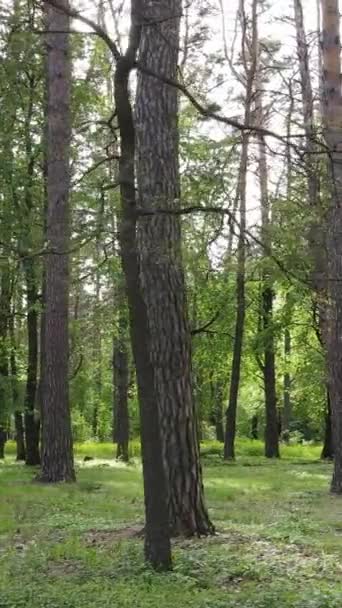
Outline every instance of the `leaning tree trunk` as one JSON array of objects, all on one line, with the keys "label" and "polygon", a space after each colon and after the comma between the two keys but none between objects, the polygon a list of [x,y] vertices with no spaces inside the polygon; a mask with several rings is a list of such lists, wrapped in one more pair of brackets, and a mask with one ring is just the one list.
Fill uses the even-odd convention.
[{"label": "leaning tree trunk", "polygon": [[[68,320],[69,288],[69,184],[70,180],[69,157],[70,135],[70,57],[68,29],[70,20],[64,13],[53,8],[46,3],[47,41],[47,90],[48,94],[47,123],[47,230],[46,239],[50,252],[46,255],[45,266],[45,306],[44,329],[44,351],[45,357],[42,402],[42,467],[40,479],[45,482],[75,481],[69,399],[69,343]],[[64,0],[60,4],[68,10],[68,1]]]},{"label": "leaning tree trunk", "polygon": [[[179,215],[171,213],[179,208],[180,196],[180,182],[178,162],[178,93],[176,89],[165,84],[159,79],[140,71],[138,75],[136,106],[137,179],[140,206],[142,214],[148,214],[139,221],[138,232],[141,268],[140,277],[147,309],[149,329],[151,337],[151,359],[155,375],[155,387],[160,410],[163,456],[168,485],[169,526],[173,535],[211,534],[213,530],[204,501],[192,373],[191,338],[188,317],[181,247],[181,231]],[[140,49],[140,63],[150,70],[173,80],[177,80],[177,63],[179,43],[179,23],[182,3],[178,0],[163,1],[145,11],[146,23],[142,30]]]},{"label": "leaning tree trunk", "polygon": [[25,461],[27,465],[36,465],[40,464],[39,442],[39,431],[40,427],[37,414],[36,405],[37,382],[38,362],[38,295],[36,285],[36,278],[34,275],[34,261],[28,258],[24,263],[27,291],[27,324],[28,346],[27,377],[25,399],[24,404],[25,412],[24,416],[25,422],[26,457]]},{"label": "leaning tree trunk", "polygon": [[326,143],[329,149],[328,159],[330,174],[331,201],[327,216],[327,246],[329,303],[327,335],[328,365],[329,391],[331,402],[334,449],[334,469],[331,487],[332,492],[342,494],[342,341],[342,241],[341,237],[342,231],[342,107],[341,84],[340,31],[339,4],[338,0],[322,0],[323,33],[322,48],[324,75],[323,100],[322,104]]},{"label": "leaning tree trunk", "polygon": [[167,570],[171,568],[171,550],[168,523],[166,478],[161,455],[162,451],[158,403],[156,397],[154,371],[150,358],[150,336],[146,306],[142,293],[139,275],[139,259],[136,234],[136,215],[135,162],[135,133],[128,87],[129,75],[134,66],[140,38],[141,28],[140,20],[141,4],[140,0],[132,0],[131,26],[128,48],[124,56],[120,56],[113,46],[112,51],[117,63],[115,73],[115,101],[120,135],[121,153],[119,164],[121,211],[119,226],[120,253],[127,291],[132,349],[136,367],[140,412],[145,509],[145,558],[156,570]]}]

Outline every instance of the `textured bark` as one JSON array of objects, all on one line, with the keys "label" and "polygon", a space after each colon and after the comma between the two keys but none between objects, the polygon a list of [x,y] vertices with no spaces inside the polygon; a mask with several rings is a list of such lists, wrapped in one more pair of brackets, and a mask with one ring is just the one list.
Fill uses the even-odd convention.
[{"label": "textured bark", "polygon": [[332,460],[334,456],[333,435],[331,409],[330,397],[328,387],[327,389],[327,399],[325,419],[325,431],[324,442],[322,451],[321,455],[321,459]]},{"label": "textured bark", "polygon": [[[69,182],[70,110],[70,69],[69,46],[69,18],[64,14],[47,5],[46,9],[47,35],[47,95],[48,99],[47,116],[47,239],[51,253],[47,253],[45,266],[46,280],[44,334],[44,352],[45,356],[42,401],[42,459],[41,482],[75,481],[69,400],[69,375],[68,371],[69,355],[68,314],[69,284],[69,257],[67,252],[69,244]],[[68,8],[68,0],[63,0],[62,5]]]},{"label": "textured bark", "polygon": [[[246,223],[246,206],[249,136],[249,132],[244,132],[242,136],[242,143],[240,161],[238,187],[234,209],[239,201],[240,222],[237,257],[236,296],[237,300],[233,355],[228,404],[226,415],[226,424],[224,448],[224,459],[229,460],[235,459],[235,445],[237,410],[242,354],[246,304],[245,299],[245,277],[246,255],[245,237]],[[241,55],[243,59],[246,80],[245,84],[246,88],[244,103],[245,107],[244,124],[251,124],[251,114],[255,80],[257,67],[258,49],[257,14],[257,1],[253,0],[252,7],[252,31],[250,37],[247,32],[247,21],[244,9],[244,0],[240,4],[239,15],[243,31]],[[232,239],[228,246],[232,247]]]},{"label": "textured bark", "polygon": [[25,411],[24,417],[25,421],[25,431],[26,457],[25,461],[27,465],[36,465],[40,464],[39,442],[39,432],[40,426],[36,408],[37,379],[38,365],[38,313],[37,309],[38,303],[38,295],[36,287],[36,278],[34,274],[34,264],[33,260],[29,259],[24,262],[27,291],[27,323],[28,345],[27,377],[25,399],[24,405]]},{"label": "textured bark", "polygon": [[134,163],[135,157],[135,136],[133,118],[128,89],[129,75],[133,67],[139,43],[141,27],[135,23],[134,14],[141,14],[141,3],[137,0],[132,2],[132,20],[128,48],[124,57],[119,57],[114,53],[114,57],[117,61],[115,75],[115,99],[120,135],[121,153],[119,165],[121,212],[119,231],[120,250],[128,300],[130,326],[133,354],[136,366],[138,393],[140,408],[141,434],[145,506],[145,558],[156,570],[167,570],[171,568],[171,553],[166,496],[167,492],[165,473],[161,456],[162,452],[158,403],[155,390],[154,370],[150,358],[150,337],[146,305],[142,295],[139,274],[139,259],[136,235],[136,200]]},{"label": "textured bark", "polygon": [[324,73],[323,101],[322,105],[325,130],[325,138],[329,151],[328,161],[330,172],[331,203],[327,216],[327,239],[328,273],[329,305],[327,329],[328,364],[329,391],[331,402],[334,448],[335,452],[333,476],[331,486],[332,492],[342,494],[342,338],[342,241],[341,237],[342,231],[342,107],[341,86],[340,29],[339,4],[338,0],[322,0],[323,37],[322,42],[322,49]]},{"label": "textured bark", "polygon": [[[181,248],[181,231],[179,215],[158,212],[140,219],[138,231],[141,271],[140,278],[147,309],[149,330],[151,338],[151,360],[154,370],[156,391],[160,412],[164,464],[168,483],[168,500],[169,524],[172,535],[211,534],[213,530],[204,501],[192,373],[191,337],[188,318]],[[178,95],[177,90],[152,77],[140,72],[138,76],[136,102],[137,183],[140,207],[144,210],[176,210],[180,199],[180,185],[178,161]],[[140,49],[140,62],[151,70],[173,80],[177,79],[177,65],[179,42],[179,17],[181,13],[181,2],[177,0],[163,2],[145,5],[145,19],[155,21],[152,25],[145,24],[142,30]]]}]

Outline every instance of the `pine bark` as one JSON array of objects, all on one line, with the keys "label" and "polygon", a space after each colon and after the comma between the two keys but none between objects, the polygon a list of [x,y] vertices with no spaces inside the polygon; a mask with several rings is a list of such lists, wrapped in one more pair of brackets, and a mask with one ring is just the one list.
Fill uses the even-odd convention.
[{"label": "pine bark", "polygon": [[[160,80],[140,71],[138,75],[136,102],[136,114],[137,178],[139,202],[142,211],[153,211],[140,219],[138,229],[140,260],[140,278],[148,316],[148,323],[151,339],[151,361],[154,369],[155,387],[160,413],[164,465],[168,484],[168,506],[170,531],[174,535],[211,534],[213,530],[205,504],[200,460],[193,386],[192,369],[191,338],[188,318],[181,248],[181,229],[179,216],[171,213],[178,208],[180,199],[180,183],[178,161],[178,94],[176,89],[165,84]],[[164,1],[145,6],[144,17],[146,23],[142,30],[140,49],[140,62],[144,67],[173,80],[177,80],[177,64],[179,44],[179,23],[181,12],[180,0]]]},{"label": "pine bark", "polygon": [[339,0],[322,0],[322,12],[323,26],[322,51],[324,72],[323,93],[323,116],[325,131],[325,139],[329,150],[328,163],[330,174],[330,205],[327,216],[327,241],[329,306],[327,328],[328,372],[331,404],[334,448],[335,452],[333,477],[331,484],[331,491],[338,494],[342,494],[342,370],[341,366],[342,354],[342,243],[341,235],[342,231],[342,107],[341,84],[340,29]]},{"label": "pine bark", "polygon": [[[69,398],[69,344],[68,321],[69,287],[69,186],[70,182],[69,159],[70,133],[70,56],[68,31],[69,27],[69,18],[64,12],[58,11],[46,4],[47,39],[47,95],[48,99],[47,118],[47,236],[49,251],[46,257],[45,273],[44,355],[45,355],[42,402],[42,460],[41,481],[48,482],[75,481]],[[68,10],[68,0],[63,0],[61,4]]]},{"label": "pine bark", "polygon": [[121,213],[119,225],[119,236],[120,250],[128,300],[130,329],[133,353],[136,367],[140,416],[145,508],[145,557],[155,570],[168,570],[172,567],[170,539],[168,526],[167,495],[166,477],[161,456],[162,451],[159,412],[155,389],[154,371],[150,358],[150,336],[146,305],[141,291],[139,260],[136,234],[137,212],[135,181],[135,131],[128,87],[129,76],[135,61],[141,32],[140,17],[142,12],[141,1],[135,0],[132,4],[131,25],[128,48],[124,56],[118,56],[114,49],[113,52],[116,63],[115,78],[115,101],[119,127],[121,151],[119,166]]}]

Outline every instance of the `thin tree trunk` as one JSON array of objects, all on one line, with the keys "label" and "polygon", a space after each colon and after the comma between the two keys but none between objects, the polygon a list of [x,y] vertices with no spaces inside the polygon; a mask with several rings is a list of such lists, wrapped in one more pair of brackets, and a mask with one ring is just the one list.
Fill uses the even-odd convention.
[{"label": "thin tree trunk", "polygon": [[150,358],[150,336],[146,306],[142,294],[139,275],[139,259],[136,235],[136,223],[137,219],[135,181],[135,135],[133,118],[128,89],[128,81],[130,73],[133,68],[140,40],[141,26],[135,22],[140,20],[141,4],[139,0],[133,0],[131,12],[131,26],[128,48],[124,56],[120,56],[113,50],[116,61],[115,80],[115,101],[120,134],[121,152],[119,165],[121,208],[122,213],[120,218],[119,237],[122,264],[125,277],[128,300],[132,346],[137,375],[138,394],[140,407],[141,435],[145,506],[145,558],[156,570],[167,570],[171,568],[171,549],[168,522],[166,477],[161,456],[162,450],[158,404],[156,397],[154,371]]},{"label": "thin tree trunk", "polygon": [[255,440],[259,439],[258,438],[258,417],[259,416],[255,415],[252,417],[251,424],[251,438]]},{"label": "thin tree trunk", "polygon": [[[69,286],[69,257],[67,252],[69,244],[69,182],[70,110],[70,79],[69,37],[67,33],[69,26],[69,17],[46,4],[47,30],[47,82],[48,98],[47,121],[47,240],[51,252],[46,257],[44,344],[43,350],[45,357],[42,401],[42,462],[41,481],[48,482],[75,481],[69,398],[69,343],[68,320]],[[68,0],[63,0],[62,4],[68,10]]]},{"label": "thin tree trunk", "polygon": [[224,391],[223,383],[220,381],[215,382],[211,380],[210,385],[211,391],[211,398],[213,406],[213,421],[215,428],[216,440],[220,442],[220,443],[224,443],[223,411],[223,407]]},{"label": "thin tree trunk", "polygon": [[265,339],[263,374],[264,379],[265,395],[266,427],[265,425],[265,456],[268,458],[279,458],[279,425],[276,401],[277,403],[276,392],[275,365],[275,357],[273,341],[269,338],[273,333],[272,321],[273,301],[273,293],[272,288],[264,285],[262,295],[263,331]]},{"label": "thin tree trunk", "polygon": [[289,328],[285,326],[284,337],[284,348],[285,370],[283,384],[283,415],[282,419],[283,433],[283,437],[287,442],[289,438],[290,425],[292,416],[291,389],[291,377],[287,367],[291,353],[291,336]]},{"label": "thin tree trunk", "polygon": [[4,459],[5,455],[5,446],[7,438],[7,434],[3,426],[0,426],[0,459]]},{"label": "thin tree trunk", "polygon": [[17,364],[16,357],[16,348],[14,330],[14,312],[13,310],[10,319],[10,325],[9,329],[11,342],[10,367],[12,386],[12,391],[14,410],[15,433],[16,447],[16,461],[25,461],[26,457],[25,448],[24,425],[22,412],[19,408],[18,398],[19,400],[18,389]]},{"label": "thin tree trunk", "polygon": [[[271,224],[271,211],[268,187],[268,171],[265,138],[260,133],[257,137],[258,141],[258,162],[260,189],[261,213],[261,238],[264,249],[264,254],[262,274],[261,313],[264,357],[262,366],[263,370],[266,420],[265,431],[265,457],[270,458],[279,457],[279,424],[277,408],[276,381],[275,356],[275,342],[273,320],[274,283],[272,279],[271,272],[268,268],[269,259],[264,256],[270,256],[272,248],[272,240],[270,232]],[[259,76],[257,85],[256,106],[257,124],[262,125],[265,121],[263,102],[263,84]]]},{"label": "thin tree trunk", "polygon": [[0,281],[0,458],[4,458],[4,450],[7,437],[8,417],[9,413],[8,402],[9,395],[7,394],[8,372],[8,357],[7,340],[9,324],[11,303],[10,274],[10,270],[9,263],[3,259],[1,270]]},{"label": "thin tree trunk", "polygon": [[321,459],[333,460],[334,455],[333,436],[332,422],[331,409],[330,397],[328,387],[327,388],[327,400],[325,420],[325,430],[324,443],[321,455]]},{"label": "thin tree trunk", "polygon": [[323,108],[323,117],[325,129],[325,138],[329,151],[328,159],[330,174],[331,201],[327,219],[327,239],[329,298],[329,310],[327,334],[329,383],[329,391],[331,403],[334,449],[334,469],[331,487],[332,492],[342,494],[342,371],[341,367],[342,355],[342,244],[342,110],[341,83],[340,32],[339,0],[322,0],[323,35],[322,48],[324,73]]},{"label": "thin tree trunk", "polygon": [[[246,308],[245,295],[245,277],[246,255],[245,237],[246,225],[246,206],[249,136],[249,132],[243,132],[238,182],[238,187],[236,199],[240,201],[240,220],[237,261],[236,292],[236,316],[233,355],[228,406],[226,414],[226,424],[224,448],[224,460],[230,460],[235,459],[235,443],[238,395],[239,391],[244,329]],[[243,32],[241,53],[246,77],[245,112],[244,123],[250,125],[254,85],[257,67],[258,54],[257,5],[256,0],[252,4],[252,32],[250,41],[246,30],[248,21],[245,14],[244,0],[240,0],[239,13]]]},{"label": "thin tree trunk", "polygon": [[[140,258],[140,275],[151,337],[151,359],[155,375],[155,386],[160,412],[164,464],[168,483],[168,505],[170,530],[173,535],[186,535],[211,534],[213,530],[205,504],[200,460],[193,386],[192,367],[191,338],[188,317],[181,247],[181,229],[179,216],[171,212],[179,207],[180,185],[178,158],[178,91],[157,79],[140,72],[138,76],[136,103],[137,180],[140,206],[151,214],[139,221],[138,231]],[[164,1],[149,7],[145,14],[147,23],[142,30],[140,49],[140,62],[155,72],[172,79],[177,79],[177,63],[179,43],[179,21],[182,3],[178,0]],[[154,213],[157,209],[172,213]],[[148,26],[149,18],[157,22]]]},{"label": "thin tree trunk", "polygon": [[38,303],[38,295],[36,287],[36,278],[34,275],[34,261],[28,258],[24,263],[27,291],[27,323],[28,345],[27,380],[24,407],[26,451],[26,459],[25,461],[27,465],[36,465],[40,464],[39,442],[39,429],[40,427],[36,409],[37,375],[38,369],[38,313],[37,309]]},{"label": "thin tree trunk", "polygon": [[118,285],[117,302],[119,319],[118,320],[118,336],[114,339],[113,358],[113,375],[114,397],[114,441],[117,445],[117,451],[116,458],[128,463],[129,457],[128,447],[129,445],[129,423],[128,400],[129,374],[127,339],[127,324],[124,295],[122,289],[123,285]]}]

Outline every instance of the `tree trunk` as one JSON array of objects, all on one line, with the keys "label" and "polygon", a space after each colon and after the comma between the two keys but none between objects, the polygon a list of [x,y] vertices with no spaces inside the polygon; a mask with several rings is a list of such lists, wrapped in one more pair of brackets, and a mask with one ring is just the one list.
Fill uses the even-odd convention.
[{"label": "tree trunk", "polygon": [[[247,131],[242,133],[242,144],[240,161],[238,187],[234,207],[235,209],[239,200],[240,221],[237,260],[236,293],[237,303],[232,368],[229,392],[229,398],[226,416],[226,424],[224,448],[224,460],[230,460],[235,459],[235,445],[237,410],[242,354],[246,304],[245,299],[245,281],[246,249],[245,242],[246,220],[247,175],[248,167],[249,133]],[[245,78],[243,82],[246,88],[245,99],[245,112],[244,121],[246,125],[251,123],[251,112],[254,93],[254,83],[257,69],[258,51],[257,0],[253,0],[252,4],[251,37],[247,29],[248,20],[245,14],[243,1],[239,9],[239,16],[243,33],[241,54],[244,59]],[[228,245],[231,249],[232,240]]]},{"label": "tree trunk", "polygon": [[139,0],[132,0],[131,26],[128,49],[123,57],[118,56],[116,49],[111,49],[116,60],[115,81],[115,101],[120,134],[121,152],[119,165],[121,207],[121,215],[119,229],[119,237],[121,257],[128,299],[130,327],[133,353],[136,367],[140,413],[145,509],[145,558],[156,570],[167,570],[171,568],[171,550],[168,523],[166,478],[161,456],[162,452],[158,403],[156,397],[154,371],[150,358],[150,338],[146,306],[142,294],[139,275],[139,260],[136,235],[136,200],[134,164],[135,160],[135,136],[133,118],[128,89],[128,81],[130,73],[133,68],[140,40],[141,26],[136,23],[136,14],[140,22],[141,4]]},{"label": "tree trunk", "polygon": [[259,439],[258,438],[258,417],[259,416],[255,415],[252,417],[251,424],[251,438],[255,440]]},{"label": "tree trunk", "polygon": [[[262,297],[263,329],[265,342],[263,371],[265,392],[265,406],[266,416],[265,439],[265,456],[268,458],[279,458],[279,443],[278,439],[279,435],[278,428],[279,428],[277,408],[276,404],[277,400],[276,395],[275,366],[275,357],[273,341],[270,340],[267,334],[272,322],[273,296],[272,288],[264,286]],[[270,331],[273,333],[272,326]]]},{"label": "tree trunk", "polygon": [[8,372],[8,355],[7,340],[9,324],[11,303],[10,274],[10,269],[8,261],[3,259],[0,278],[0,458],[4,458],[4,449],[7,437],[8,417],[9,413],[8,402],[9,396],[7,392]]},{"label": "tree trunk", "polygon": [[[140,220],[138,228],[140,259],[140,277],[147,310],[151,342],[151,360],[155,375],[155,386],[160,412],[164,464],[168,483],[168,505],[170,530],[173,535],[188,535],[211,534],[213,530],[204,501],[192,373],[191,337],[188,318],[181,248],[181,230],[179,216],[171,213],[179,207],[180,193],[180,183],[178,161],[178,91],[157,79],[140,72],[138,76],[136,102],[137,179],[140,206],[148,215]],[[176,80],[179,42],[179,23],[182,3],[178,0],[163,1],[147,9],[146,24],[142,30],[140,49],[140,62],[154,72]],[[154,22],[152,26],[147,24],[151,18]]]},{"label": "tree trunk", "polygon": [[5,445],[7,437],[7,436],[6,432],[4,428],[0,426],[0,459],[4,459],[5,455],[4,451],[5,449]]},{"label": "tree trunk", "polygon": [[[69,398],[69,375],[68,370],[69,350],[68,315],[69,287],[69,257],[67,252],[69,245],[69,185],[70,179],[69,166],[70,126],[70,78],[69,37],[67,33],[69,26],[69,17],[46,4],[47,38],[47,89],[48,93],[47,128],[47,240],[50,251],[46,257],[44,340],[44,351],[45,357],[42,402],[42,459],[41,482],[75,481]],[[63,0],[61,4],[68,9],[68,0]]]},{"label": "tree trunk", "polygon": [[226,427],[224,449],[224,460],[235,460],[235,446],[236,424],[238,395],[240,382],[240,376],[244,329],[245,315],[245,252],[244,233],[240,237],[239,242],[237,284],[237,307],[234,342],[232,369],[229,394],[229,401],[226,416]]},{"label": "tree trunk", "polygon": [[331,202],[327,217],[327,246],[328,268],[329,308],[327,334],[329,391],[331,404],[334,448],[335,452],[333,476],[331,486],[332,492],[342,494],[342,371],[341,367],[342,355],[342,241],[341,237],[342,231],[342,107],[341,86],[340,29],[339,4],[338,0],[322,0],[323,33],[322,48],[324,73],[323,110],[323,118],[325,129],[325,138],[329,151],[328,159],[330,174]]},{"label": "tree trunk", "polygon": [[39,424],[36,407],[37,378],[38,364],[38,313],[37,309],[38,303],[38,295],[36,287],[36,279],[34,275],[34,261],[28,258],[24,263],[26,277],[27,293],[27,319],[28,351],[27,374],[26,390],[24,406],[25,410],[24,416],[25,420],[26,461],[26,465],[36,465],[40,464],[39,442]]},{"label": "tree trunk", "polygon": [[286,442],[288,441],[290,428],[290,424],[292,415],[291,392],[291,377],[289,372],[287,368],[288,361],[290,357],[291,353],[291,335],[287,326],[284,333],[284,347],[285,369],[283,385],[283,418],[282,416],[283,436]]},{"label": "tree trunk", "polygon": [[215,427],[216,440],[220,442],[220,443],[224,443],[224,438],[223,415],[223,402],[224,396],[223,383],[219,381],[215,383],[216,382],[211,381],[211,397],[213,404],[213,423]]},{"label": "tree trunk", "polygon": [[127,326],[125,306],[121,285],[119,285],[119,291],[117,299],[119,319],[118,322],[118,336],[114,339],[113,356],[113,375],[114,397],[114,441],[117,445],[117,451],[116,458],[128,463],[129,457],[128,447],[129,443],[129,422],[128,399],[129,374],[127,340]]},{"label": "tree trunk", "polygon": [[24,430],[24,426],[22,413],[19,411],[15,411],[15,428],[16,450],[16,461],[25,461],[26,459],[25,443]]},{"label": "tree trunk", "polygon": [[325,430],[324,443],[321,455],[321,459],[333,460],[334,456],[333,436],[332,429],[331,405],[330,400],[329,390],[327,386],[327,408],[325,418]]},{"label": "tree trunk", "polygon": [[15,431],[16,447],[16,461],[25,461],[26,457],[25,448],[25,442],[24,431],[23,416],[18,403],[18,386],[16,354],[16,348],[14,330],[14,312],[13,310],[10,319],[10,326],[9,328],[10,332],[11,344],[10,365],[12,385],[12,391],[14,410]]},{"label": "tree trunk", "polygon": [[25,439],[23,417],[18,400],[19,400],[18,389],[18,378],[16,350],[16,347],[14,331],[14,310],[13,310],[10,317],[9,324],[9,330],[11,342],[11,349],[10,364],[12,387],[12,392],[14,413],[15,436],[17,456],[17,461],[26,460],[25,445]]}]

